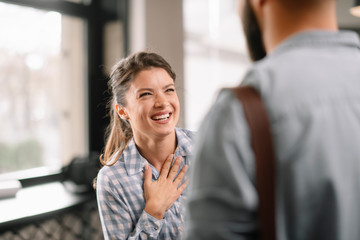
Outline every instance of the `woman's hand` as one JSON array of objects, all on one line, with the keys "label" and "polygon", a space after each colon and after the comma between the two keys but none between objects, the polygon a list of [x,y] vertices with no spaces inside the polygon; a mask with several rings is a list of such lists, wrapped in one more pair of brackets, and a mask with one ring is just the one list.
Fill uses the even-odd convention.
[{"label": "woman's hand", "polygon": [[183,166],[181,170],[177,176],[176,175],[179,169],[182,159],[180,156],[177,157],[172,167],[171,166],[173,155],[171,154],[164,163],[161,170],[159,178],[156,181],[152,182],[152,172],[150,167],[147,164],[145,168],[144,179],[144,189],[145,207],[145,211],[152,216],[158,219],[163,219],[166,210],[168,210],[186,188],[187,186],[187,180],[179,186],[185,176],[187,169],[186,165]]}]

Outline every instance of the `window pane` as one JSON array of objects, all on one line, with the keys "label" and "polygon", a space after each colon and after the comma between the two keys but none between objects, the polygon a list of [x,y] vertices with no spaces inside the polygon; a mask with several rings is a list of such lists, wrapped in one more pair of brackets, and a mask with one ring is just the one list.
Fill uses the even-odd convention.
[{"label": "window pane", "polygon": [[186,127],[196,131],[203,118],[213,103],[214,99],[220,88],[224,87],[235,86],[239,84],[250,63],[247,54],[244,36],[242,32],[240,19],[237,13],[237,0],[224,1],[220,0],[184,0],[184,7],[185,55],[185,118]]},{"label": "window pane", "polygon": [[8,4],[0,3],[0,30],[1,34],[0,43],[0,120],[0,173],[39,167],[58,168],[76,155],[86,154],[87,150],[87,136],[86,87],[84,79],[85,66],[84,61],[83,38],[84,24],[83,20],[62,15],[56,12],[41,11],[35,9]]}]

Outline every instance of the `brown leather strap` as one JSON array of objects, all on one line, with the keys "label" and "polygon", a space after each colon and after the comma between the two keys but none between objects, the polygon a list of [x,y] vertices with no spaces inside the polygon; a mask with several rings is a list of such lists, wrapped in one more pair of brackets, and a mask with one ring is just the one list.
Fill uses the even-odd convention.
[{"label": "brown leather strap", "polygon": [[256,179],[259,198],[259,207],[260,239],[265,240],[276,240],[275,207],[275,168],[274,153],[269,121],[266,110],[258,93],[255,89],[249,86],[239,87],[231,89],[240,101],[241,101],[246,118],[250,129],[251,137],[251,144],[255,155],[256,163]]}]

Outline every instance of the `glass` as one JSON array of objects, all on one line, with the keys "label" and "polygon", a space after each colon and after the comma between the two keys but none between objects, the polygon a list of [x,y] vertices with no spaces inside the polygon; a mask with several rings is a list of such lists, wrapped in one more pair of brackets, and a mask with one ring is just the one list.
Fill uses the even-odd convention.
[{"label": "glass", "polygon": [[45,11],[8,4],[0,3],[0,73],[0,173],[15,171],[38,167],[46,167],[50,169],[57,169],[71,160],[74,156],[86,154],[88,150],[87,141],[87,109],[85,76],[84,45],[84,22],[80,19],[62,15],[56,12]]}]

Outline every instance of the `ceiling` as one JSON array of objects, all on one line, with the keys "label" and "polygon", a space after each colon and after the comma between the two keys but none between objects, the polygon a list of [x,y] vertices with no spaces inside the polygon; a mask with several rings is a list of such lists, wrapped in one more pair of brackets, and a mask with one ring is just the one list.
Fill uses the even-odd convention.
[{"label": "ceiling", "polygon": [[355,28],[360,29],[360,18],[355,17],[350,14],[349,11],[349,10],[353,4],[353,1],[355,0],[337,0],[337,6],[338,4],[337,10],[337,14],[338,18],[339,26],[343,28]]}]

